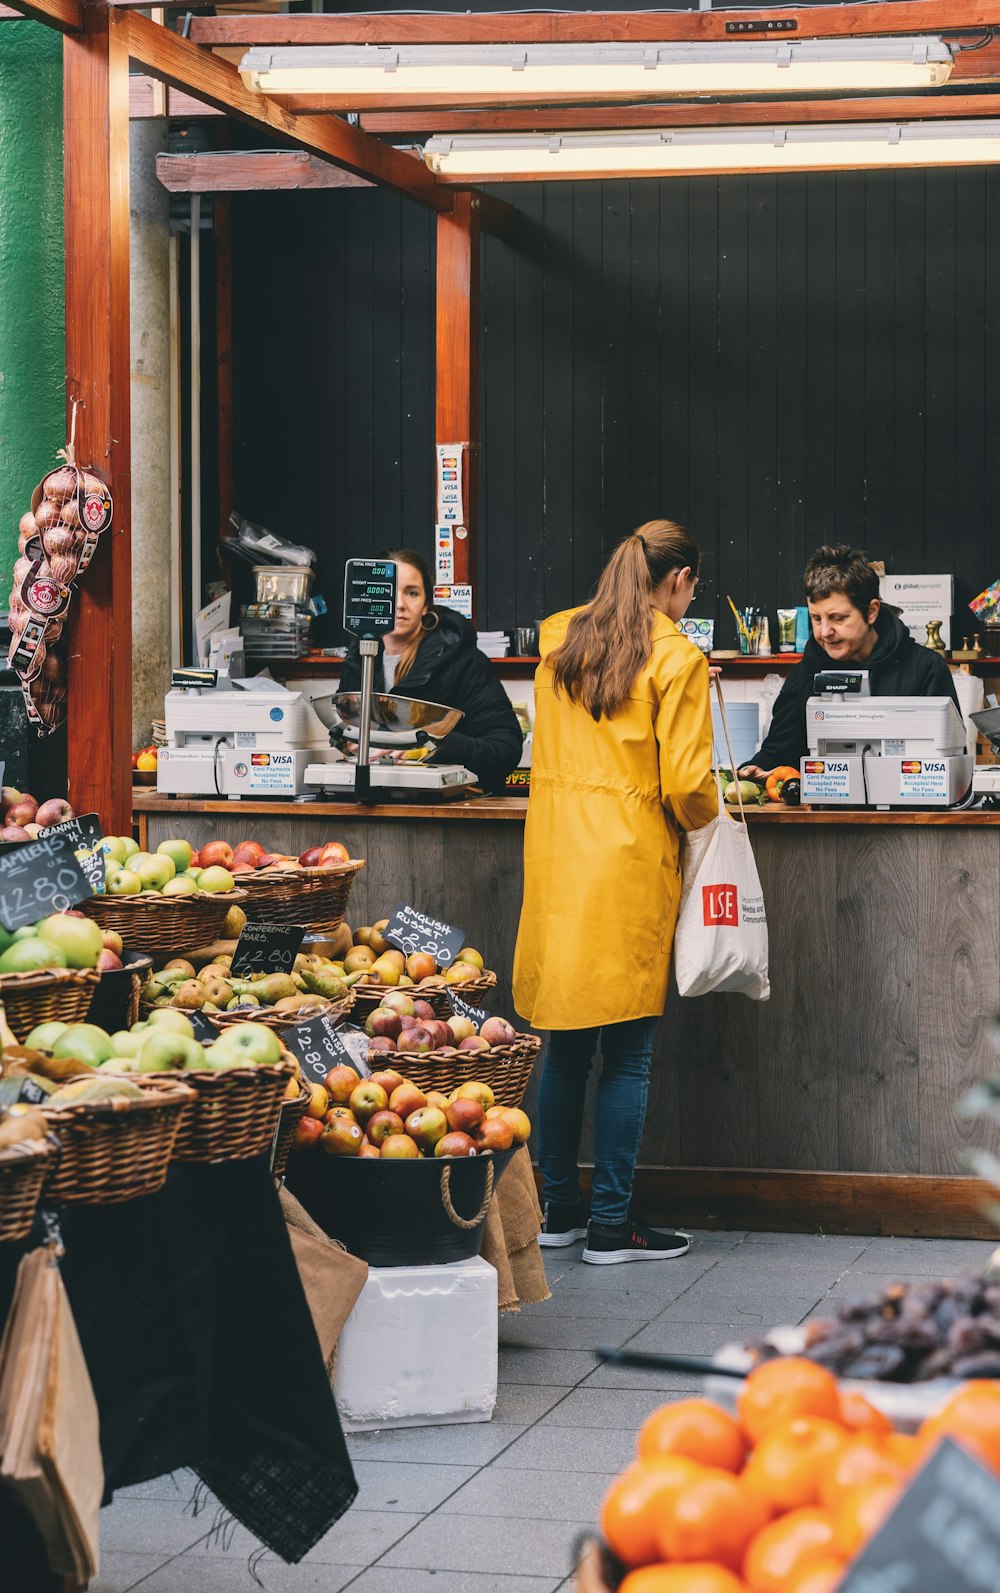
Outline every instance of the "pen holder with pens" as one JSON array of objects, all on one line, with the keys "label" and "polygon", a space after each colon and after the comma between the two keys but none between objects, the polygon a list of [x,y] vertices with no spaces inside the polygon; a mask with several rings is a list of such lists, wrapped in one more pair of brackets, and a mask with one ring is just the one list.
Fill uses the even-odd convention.
[{"label": "pen holder with pens", "polygon": [[763,610],[755,607],[737,608],[731,597],[726,597],[736,622],[738,645],[742,656],[754,656],[758,654],[764,618]]}]

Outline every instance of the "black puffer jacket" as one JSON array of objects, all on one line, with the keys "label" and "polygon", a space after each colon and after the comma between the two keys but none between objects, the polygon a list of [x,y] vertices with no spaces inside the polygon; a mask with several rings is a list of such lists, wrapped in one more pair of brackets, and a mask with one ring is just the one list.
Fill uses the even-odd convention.
[{"label": "black puffer jacket", "polygon": [[[892,610],[882,606],[874,624],[878,637],[877,645],[862,667],[869,671],[871,694],[879,696],[949,696],[959,706],[950,671],[942,656],[913,641],[907,628]],[[852,667],[832,661],[813,636],[809,636],[801,662],[790,671],[776,701],[768,733],[760,749],[749,762],[765,770],[785,765],[797,766],[808,751],[805,724],[805,704],[813,692],[813,677],[821,670]]]},{"label": "black puffer jacket", "polygon": [[[493,663],[478,649],[473,625],[452,610],[439,608],[439,624],[422,639],[415,663],[398,688],[399,694],[440,703],[462,710],[464,717],[459,727],[437,744],[437,761],[462,764],[473,772],[487,791],[501,789],[508,774],[517,766],[522,750],[521,729]],[[350,646],[341,671],[341,690],[360,690],[361,664],[357,641]],[[375,690],[384,691],[383,648],[381,644],[375,667]]]}]

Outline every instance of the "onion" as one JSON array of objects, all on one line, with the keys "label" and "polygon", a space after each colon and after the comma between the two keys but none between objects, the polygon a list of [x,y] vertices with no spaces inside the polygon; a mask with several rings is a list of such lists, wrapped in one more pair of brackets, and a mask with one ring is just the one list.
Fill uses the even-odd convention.
[{"label": "onion", "polygon": [[61,501],[57,502],[46,496],[39,504],[33,516],[40,533],[57,523],[60,517]]},{"label": "onion", "polygon": [[58,503],[64,502],[77,494],[79,487],[79,476],[76,469],[68,466],[63,466],[49,474],[42,483],[44,497],[53,499]]},{"label": "onion", "polygon": [[88,494],[103,495],[106,489],[102,480],[97,476],[90,472],[83,472],[84,491]]},{"label": "onion", "polygon": [[29,509],[21,518],[19,525],[19,532],[26,540],[38,533],[38,527],[34,516]]},{"label": "onion", "polygon": [[46,657],[40,672],[41,678],[50,685],[54,685],[60,682],[62,678],[62,662],[56,655],[50,652]]},{"label": "onion", "polygon": [[67,586],[72,583],[78,572],[78,557],[73,553],[53,554],[49,561],[52,577],[61,584]]},{"label": "onion", "polygon": [[32,566],[33,561],[26,557],[21,556],[15,563],[13,571],[13,582],[15,591],[19,593],[22,584]]},{"label": "onion", "polygon": [[80,521],[78,501],[74,498],[64,500],[59,511],[59,519],[61,524],[71,528],[79,525]]}]

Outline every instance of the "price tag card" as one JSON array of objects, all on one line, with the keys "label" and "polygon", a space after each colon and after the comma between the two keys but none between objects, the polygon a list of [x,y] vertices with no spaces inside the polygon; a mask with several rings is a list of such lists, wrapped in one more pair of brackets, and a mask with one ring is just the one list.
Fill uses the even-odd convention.
[{"label": "price tag card", "polygon": [[85,876],[92,887],[93,894],[105,894],[105,860],[103,852],[92,853],[103,839],[103,831],[97,814],[86,814],[40,831],[40,839],[64,835],[72,842],[76,850],[87,849],[92,855],[78,859]]},{"label": "price tag card", "polygon": [[466,943],[465,932],[431,917],[408,905],[400,905],[395,907],[383,937],[408,956],[419,951],[433,956],[441,968],[450,965]]},{"label": "price tag card", "polygon": [[337,1029],[327,1014],[285,1030],[283,1036],[285,1045],[298,1059],[308,1079],[322,1082],[331,1068],[341,1065],[351,1066],[361,1077],[368,1076],[370,1070],[365,1059],[367,1050],[367,1038],[362,1031]]},{"label": "price tag card", "polygon": [[206,1045],[211,1044],[220,1037],[220,1032],[211,1021],[209,1017],[202,1012],[194,1010],[184,1012],[193,1026],[194,1038],[199,1044]]},{"label": "price tag card", "polygon": [[945,1439],[914,1478],[887,1520],[847,1571],[838,1593],[979,1593],[1000,1588],[1000,1480],[955,1443]]},{"label": "price tag card", "polygon": [[292,969],[306,931],[306,926],[282,924],[247,923],[241,933],[232,959],[231,972],[234,977],[246,977],[254,973],[288,973]]},{"label": "price tag card", "polygon": [[455,1015],[467,1018],[474,1022],[478,1028],[485,1019],[486,1015],[484,1009],[476,1007],[462,1000],[456,993],[454,987],[450,987],[448,993],[449,998]]},{"label": "price tag card", "polygon": [[94,892],[77,859],[73,842],[64,836],[56,836],[16,845],[0,858],[0,923],[11,932],[55,912],[64,911],[93,896]]}]

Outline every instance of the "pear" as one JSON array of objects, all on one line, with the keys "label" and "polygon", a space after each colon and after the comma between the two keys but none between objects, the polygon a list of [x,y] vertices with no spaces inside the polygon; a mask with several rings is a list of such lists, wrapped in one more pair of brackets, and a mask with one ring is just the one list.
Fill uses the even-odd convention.
[{"label": "pear", "polygon": [[197,980],[187,979],[174,992],[171,1002],[172,1006],[190,1010],[201,1010],[207,998],[207,992],[202,984]]},{"label": "pear", "polygon": [[254,983],[254,992],[262,1005],[272,1005],[282,998],[293,997],[300,993],[290,975],[284,974],[272,974]]},{"label": "pear", "polygon": [[211,1002],[219,1009],[225,1008],[228,1004],[234,993],[230,983],[220,977],[214,976],[206,977],[203,973],[199,981]]},{"label": "pear", "polygon": [[330,1000],[341,1000],[347,995],[348,987],[346,979],[332,971],[324,972],[310,972],[304,976],[308,990],[314,994]]}]

